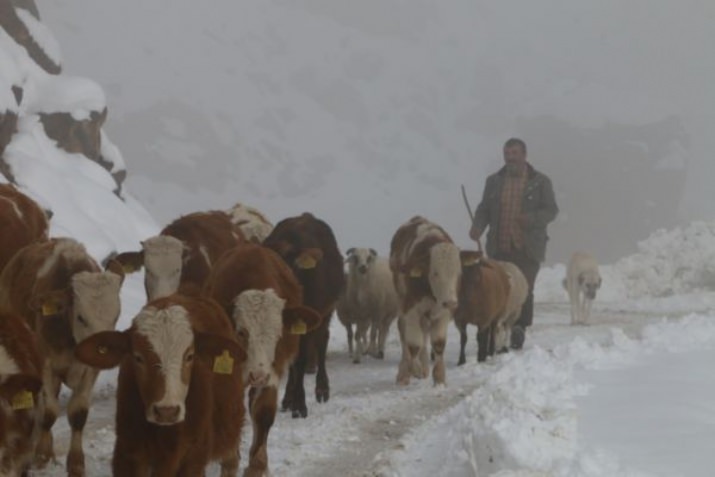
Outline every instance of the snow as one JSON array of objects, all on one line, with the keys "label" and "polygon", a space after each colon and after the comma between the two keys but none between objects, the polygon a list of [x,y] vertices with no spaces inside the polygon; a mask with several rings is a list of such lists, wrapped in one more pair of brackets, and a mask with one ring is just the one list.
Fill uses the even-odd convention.
[{"label": "snow", "polygon": [[[338,320],[333,318],[328,356],[331,400],[322,406],[312,398],[313,376],[306,377],[309,417],[297,421],[280,412],[269,438],[269,456],[273,475],[320,476],[338,475],[400,477],[442,476],[553,477],[639,477],[669,475],[708,475],[707,453],[694,458],[694,449],[701,449],[712,441],[697,438],[715,435],[715,423],[708,412],[713,386],[705,384],[684,395],[683,382],[698,384],[697,376],[709,374],[708,358],[715,352],[715,292],[703,291],[655,299],[647,297],[609,302],[596,300],[590,326],[570,326],[565,292],[548,303],[537,297],[535,322],[523,351],[505,354],[480,364],[476,363],[474,328],[470,328],[467,365],[456,367],[458,333],[450,326],[447,347],[447,386],[433,387],[430,381],[415,381],[405,389],[394,384],[400,350],[394,326],[388,339],[385,361],[367,358],[355,366],[348,357],[345,332]],[[97,475],[107,474],[113,443],[113,393],[117,372],[102,372],[95,394],[97,403],[90,414],[90,429],[85,439],[89,469]],[[118,328],[123,330],[140,307],[144,296],[141,274],[130,276],[124,286],[122,300],[125,307]],[[539,289],[557,290],[563,275],[556,272],[539,276]],[[62,418],[56,427],[59,449],[66,448],[70,431]],[[668,447],[661,460],[647,460],[653,450],[688,436],[690,440]],[[242,469],[245,465],[251,431],[248,423],[243,433]],[[41,476],[63,475],[61,465],[42,472]],[[643,396],[646,389],[652,398],[640,404],[633,396]],[[218,475],[218,466],[212,465],[208,476]],[[669,425],[658,425],[661,416]],[[612,435],[625,429],[617,440]],[[649,428],[640,426],[650,418]]]},{"label": "snow", "polygon": [[[684,227],[658,231],[638,245],[638,253],[601,267],[603,282],[588,326],[570,326],[565,292],[560,284],[565,270],[563,263],[542,269],[537,284],[535,325],[529,330],[525,348],[476,364],[473,328],[470,332],[467,365],[456,367],[458,334],[450,325],[447,346],[447,386],[434,387],[428,379],[400,389],[394,382],[401,348],[393,325],[383,362],[367,358],[359,366],[350,363],[343,327],[333,318],[328,354],[331,400],[318,405],[312,397],[313,377],[306,378],[309,418],[296,420],[279,413],[269,439],[269,461],[275,476],[540,476],[569,477],[673,475],[707,475],[713,434],[711,364],[715,347],[715,223],[694,222]],[[332,11],[332,23],[319,22],[308,8],[275,4],[249,6],[283,17],[299,17],[314,35],[293,28],[271,42],[258,41],[260,30],[273,24],[241,25],[246,72],[233,87],[241,90],[255,83],[264,93],[245,103],[244,116],[230,126],[207,118],[208,125],[229,145],[236,130],[242,144],[236,173],[248,192],[271,201],[275,217],[321,209],[326,196],[363,207],[366,212],[395,208],[364,225],[332,202],[322,211],[342,212],[329,219],[345,249],[369,234],[390,235],[395,227],[392,216],[421,214],[453,224],[457,222],[452,201],[421,203],[403,202],[400,192],[417,187],[425,199],[450,188],[454,170],[434,175],[426,164],[406,165],[400,157],[422,149],[442,158],[440,128],[452,131],[454,122],[425,119],[431,103],[451,96],[457,112],[461,95],[449,96],[450,85],[432,95],[422,83],[420,56],[404,47],[414,32],[400,29],[387,48],[408,54],[410,69],[400,73],[374,53],[381,44],[357,40],[356,30],[371,28],[374,35],[385,35],[395,27]],[[97,259],[115,250],[134,249],[140,240],[156,233],[159,227],[140,202],[124,190],[121,199],[111,192],[117,187],[107,170],[82,156],[60,151],[44,132],[36,112],[65,111],[80,119],[106,105],[104,91],[94,81],[65,76],[49,78],[0,30],[0,88],[17,83],[27,88],[16,133],[4,154],[20,187],[52,211],[51,234],[77,236]],[[114,440],[116,370],[100,373],[84,437],[88,475],[108,475]],[[185,122],[170,112],[161,116],[167,134],[151,145],[176,167],[195,167],[206,151],[185,137],[203,125]],[[173,183],[159,184],[145,176],[147,197],[186,205],[209,200],[215,191]],[[128,275],[122,290],[122,312],[117,329],[125,329],[145,301],[142,274]],[[147,85],[147,93],[209,101],[218,88],[196,82],[188,92],[179,85]],[[604,111],[592,108],[589,99],[604,92],[602,84],[580,86],[572,104],[591,111],[584,121],[601,122]],[[666,108],[662,102],[648,103],[646,94],[635,96],[632,120],[647,118]],[[63,463],[71,435],[64,415],[54,427],[58,460]],[[406,93],[390,98],[367,94],[373,81],[407,85]],[[339,57],[360,87],[342,81],[338,74],[315,77]],[[103,152],[116,173],[125,168],[121,153],[103,133]],[[343,115],[349,101],[369,103],[363,122]],[[379,162],[384,165],[379,194],[362,173]],[[281,62],[301,48],[311,51],[309,66]],[[543,83],[541,98],[565,94],[571,85]],[[365,142],[358,141],[371,118],[382,131]],[[326,44],[321,28],[337,31],[344,39],[340,45]],[[406,125],[416,142],[398,144],[394,133]],[[241,467],[246,464],[252,429],[244,427]],[[60,463],[34,474],[45,477],[66,475]],[[279,78],[289,78],[305,95],[291,96]],[[261,172],[244,169],[243,156],[261,160]],[[127,107],[143,114],[144,97],[135,94]],[[398,173],[406,168],[422,178],[418,186]],[[370,117],[387,103],[398,115]],[[425,26],[436,12],[422,4],[420,12]],[[52,52],[52,40],[39,31],[37,41]],[[342,49],[353,41],[363,45],[345,55]],[[216,70],[208,63],[196,67],[200,74]],[[146,80],[127,67],[132,83]],[[677,167],[678,150],[663,166]],[[260,68],[263,61],[271,63],[273,78]],[[349,182],[334,180],[338,171],[352,178]],[[348,158],[337,160],[334,151],[349,151]],[[151,67],[166,68],[172,62],[157,61]],[[296,145],[293,151],[276,146],[283,142]],[[368,156],[367,162],[352,161],[350,156]],[[458,163],[457,148],[446,155]],[[475,151],[465,135],[459,142]],[[524,101],[526,112],[539,101]],[[320,102],[324,92],[335,101]],[[207,63],[222,55],[204,55]],[[206,475],[219,475],[216,464]],[[626,104],[621,93],[613,101]],[[307,111],[303,119],[293,113]]]}]

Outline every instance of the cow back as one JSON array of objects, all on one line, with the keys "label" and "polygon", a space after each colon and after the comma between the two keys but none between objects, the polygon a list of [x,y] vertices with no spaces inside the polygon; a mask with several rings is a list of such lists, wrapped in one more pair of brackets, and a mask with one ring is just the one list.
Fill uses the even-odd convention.
[{"label": "cow back", "polygon": [[15,253],[23,247],[32,243],[48,240],[48,230],[49,226],[46,214],[36,202],[10,184],[0,184],[0,271],[4,268]]},{"label": "cow back", "polygon": [[193,286],[199,288],[203,285],[213,265],[223,253],[240,243],[244,241],[242,234],[238,228],[233,225],[228,215],[221,211],[210,211],[193,213],[180,217],[167,226],[161,231],[161,235],[169,235],[182,241],[186,248],[184,255],[181,277],[182,286]]},{"label": "cow back", "polygon": [[[264,241],[265,246],[277,252],[289,266],[302,286],[304,304],[316,310],[323,316],[327,316],[333,311],[345,281],[343,266],[343,258],[338,248],[337,242],[331,228],[323,221],[308,213],[299,216],[285,219],[279,222],[271,233]],[[303,249],[319,249],[322,253],[322,257],[313,268],[305,269],[296,264],[296,260]]]}]

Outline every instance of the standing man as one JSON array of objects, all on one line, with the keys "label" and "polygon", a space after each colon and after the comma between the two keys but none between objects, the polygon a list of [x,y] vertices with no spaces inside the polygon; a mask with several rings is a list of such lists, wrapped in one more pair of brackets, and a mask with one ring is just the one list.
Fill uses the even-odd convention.
[{"label": "standing man", "polygon": [[558,210],[551,181],[547,176],[536,170],[526,161],[527,153],[526,144],[521,139],[511,138],[503,146],[505,166],[487,178],[481,202],[477,207],[469,234],[473,240],[477,241],[488,225],[489,229],[487,234],[486,251],[490,258],[514,263],[524,273],[529,285],[529,295],[522,309],[521,316],[512,329],[511,347],[518,350],[523,346],[526,328],[533,323],[533,292],[535,280],[541,264],[545,257],[547,234],[547,225],[557,217]]}]

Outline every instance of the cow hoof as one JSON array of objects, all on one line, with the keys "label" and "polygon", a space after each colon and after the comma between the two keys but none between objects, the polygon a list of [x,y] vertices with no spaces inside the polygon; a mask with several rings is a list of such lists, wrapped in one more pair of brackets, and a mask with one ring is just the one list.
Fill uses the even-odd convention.
[{"label": "cow hoof", "polygon": [[296,409],[292,410],[292,418],[296,419],[297,418],[307,418],[307,408],[302,408],[304,409]]},{"label": "cow hoof", "polygon": [[352,360],[353,364],[360,364],[361,360],[359,357],[356,357]]},{"label": "cow hoof", "polygon": [[376,359],[380,359],[380,360],[384,359],[384,352],[382,351],[378,351],[375,357]]},{"label": "cow hoof", "polygon": [[322,403],[326,403],[329,399],[329,389],[319,389],[321,390],[316,389],[316,398],[317,402]]},{"label": "cow hoof", "polygon": [[513,326],[511,334],[511,348],[517,350],[522,349],[525,339],[525,331],[523,327],[519,326]]}]

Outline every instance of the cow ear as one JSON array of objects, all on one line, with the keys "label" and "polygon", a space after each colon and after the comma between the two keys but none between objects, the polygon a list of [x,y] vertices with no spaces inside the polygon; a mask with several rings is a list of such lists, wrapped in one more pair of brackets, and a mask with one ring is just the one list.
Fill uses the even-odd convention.
[{"label": "cow ear", "polygon": [[355,248],[353,247],[351,248],[346,251],[346,255],[349,256],[353,254],[355,250]]},{"label": "cow ear", "polygon": [[463,267],[473,266],[480,263],[483,258],[483,253],[478,251],[460,251],[460,261]]},{"label": "cow ear", "polygon": [[133,252],[124,252],[117,255],[113,260],[120,264],[125,274],[133,273],[141,269],[144,264],[144,251],[135,251]]},{"label": "cow ear", "polygon": [[238,341],[215,334],[200,332],[196,332],[194,338],[194,344],[197,354],[212,366],[214,372],[218,374],[233,374],[233,365],[243,363],[247,358],[247,353],[245,348]]},{"label": "cow ear", "polygon": [[125,278],[125,272],[123,267],[121,263],[115,259],[110,259],[105,266],[105,271],[113,273],[120,277],[120,287],[123,283]]},{"label": "cow ear", "polygon": [[284,309],[283,314],[283,325],[289,329],[291,334],[296,334],[301,335],[313,330],[321,324],[322,318],[318,312],[312,308],[302,305]]},{"label": "cow ear", "polygon": [[371,248],[369,250],[373,257],[377,257],[377,255],[378,255],[376,250]]},{"label": "cow ear", "polygon": [[131,346],[129,332],[111,331],[104,331],[92,335],[79,343],[75,348],[74,355],[81,362],[89,366],[100,369],[110,369],[116,367],[130,350]]},{"label": "cow ear", "polygon": [[37,314],[38,313],[47,318],[58,316],[66,312],[70,306],[72,301],[72,296],[68,289],[64,289],[62,290],[55,290],[33,296],[28,300],[28,305],[31,310]]},{"label": "cow ear", "polygon": [[312,269],[316,267],[318,262],[323,258],[323,253],[321,249],[317,248],[307,248],[302,250],[298,257],[294,261],[295,266],[301,269],[307,270],[308,269]]}]

